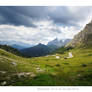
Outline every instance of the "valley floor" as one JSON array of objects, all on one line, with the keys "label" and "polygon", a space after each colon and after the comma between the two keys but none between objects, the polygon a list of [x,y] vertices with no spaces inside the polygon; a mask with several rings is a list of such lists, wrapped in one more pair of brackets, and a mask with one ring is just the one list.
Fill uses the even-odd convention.
[{"label": "valley floor", "polygon": [[71,51],[75,57],[66,59],[67,58],[64,58],[68,56],[68,52],[66,52],[63,54],[58,54],[50,55],[42,57],[30,58],[25,58],[17,56],[0,49],[0,85],[3,86],[92,86],[92,48],[86,49],[87,48],[83,49],[72,49]]}]

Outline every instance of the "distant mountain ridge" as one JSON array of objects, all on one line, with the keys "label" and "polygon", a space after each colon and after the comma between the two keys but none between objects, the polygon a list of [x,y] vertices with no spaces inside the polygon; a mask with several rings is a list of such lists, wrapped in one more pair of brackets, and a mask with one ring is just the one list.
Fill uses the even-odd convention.
[{"label": "distant mountain ridge", "polygon": [[63,46],[68,43],[71,39],[67,39],[63,41],[64,40],[58,40],[57,38],[49,42],[47,43],[49,44],[45,45],[40,43],[37,45],[32,45],[21,42],[17,41],[19,42],[13,41],[0,41],[0,44],[6,45],[7,46],[12,47],[11,51],[12,53],[12,50],[16,52],[16,51],[20,52],[19,51],[23,54],[23,56],[29,57],[33,57],[44,56],[50,53],[51,53],[57,49]]},{"label": "distant mountain ridge", "polygon": [[47,46],[56,45],[54,46],[60,47],[65,45],[70,41],[72,40],[70,39],[69,39],[61,40],[63,39],[59,40],[57,38],[53,40],[49,42],[48,42]]},{"label": "distant mountain ridge", "polygon": [[90,23],[86,25],[84,29],[76,35],[75,35],[73,40],[69,43],[65,46],[67,47],[69,46],[74,47],[81,47],[85,46],[83,47],[88,46],[92,46],[92,20]]},{"label": "distant mountain ridge", "polygon": [[14,54],[18,56],[23,56],[18,50],[10,46],[6,45],[0,45],[0,49],[2,49],[6,51]]},{"label": "distant mountain ridge", "polygon": [[3,45],[8,45],[19,50],[30,47],[35,46],[32,44],[33,45],[25,43],[18,41],[10,40],[12,41],[0,41],[0,44]]},{"label": "distant mountain ridge", "polygon": [[70,40],[71,39],[67,39],[63,41],[62,40],[58,40],[57,38],[49,42],[47,43],[49,44],[45,45],[40,43],[38,45],[24,49],[20,50],[21,52],[22,53],[26,56],[30,57],[34,57],[43,56],[53,52],[54,51],[59,48],[63,46],[69,42]]},{"label": "distant mountain ridge", "polygon": [[50,51],[49,47],[43,44],[39,43],[39,44],[33,47],[28,48],[21,50],[21,54],[22,52],[25,56],[30,57],[35,57],[47,55]]},{"label": "distant mountain ridge", "polygon": [[27,47],[22,46],[17,44],[14,44],[10,46],[13,46],[11,47],[18,49],[19,50],[27,48]]},{"label": "distant mountain ridge", "polygon": [[57,49],[63,46],[64,46],[72,40],[70,39],[69,39],[61,40],[63,39],[59,40],[57,38],[53,40],[49,42],[48,42],[47,46],[53,50]]}]

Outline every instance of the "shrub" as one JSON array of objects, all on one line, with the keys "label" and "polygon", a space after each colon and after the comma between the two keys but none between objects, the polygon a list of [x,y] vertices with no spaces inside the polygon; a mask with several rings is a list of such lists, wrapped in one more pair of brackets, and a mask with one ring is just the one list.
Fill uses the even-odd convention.
[{"label": "shrub", "polygon": [[82,64],[82,67],[86,67],[87,65],[86,64]]},{"label": "shrub", "polygon": [[61,65],[59,64],[54,65],[59,67]]}]

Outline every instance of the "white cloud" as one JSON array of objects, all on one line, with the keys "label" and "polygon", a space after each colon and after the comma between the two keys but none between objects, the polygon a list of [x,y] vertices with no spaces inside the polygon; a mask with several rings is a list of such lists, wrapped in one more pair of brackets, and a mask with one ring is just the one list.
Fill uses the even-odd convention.
[{"label": "white cloud", "polygon": [[[49,27],[49,25],[45,25],[45,23],[42,24],[44,25],[41,24],[37,26],[39,27],[36,28],[22,26],[18,26],[8,25],[0,25],[0,40],[2,40],[6,41],[11,40],[20,41],[32,44],[36,44],[40,42],[45,44],[46,43],[50,40],[48,39],[54,38],[55,35],[54,35],[52,31],[50,31]],[[39,26],[41,25],[43,26],[42,30],[40,30]],[[49,30],[47,30],[48,28]]]},{"label": "white cloud", "polygon": [[[48,13],[45,17],[48,16],[48,18],[44,19],[37,21],[39,20],[35,20],[31,21],[29,16],[27,20],[27,21],[31,22],[37,27],[30,27],[23,25],[25,26],[17,26],[5,24],[0,25],[0,40],[6,41],[11,40],[20,41],[31,44],[36,44],[41,43],[45,44],[57,37],[57,38],[62,39],[73,38],[75,34],[76,34],[81,31],[84,27],[92,18],[92,12],[90,7],[62,7],[64,8],[60,7],[48,7],[49,12]],[[3,19],[2,15],[1,17],[0,15],[0,19]],[[70,24],[72,25],[67,25],[66,24]],[[62,24],[58,24],[58,22],[60,23]],[[73,25],[71,24],[73,24],[77,24],[75,25]],[[39,15],[41,12],[39,13],[38,11]],[[65,22],[64,23],[64,24],[61,23]],[[50,20],[49,18],[50,16]],[[37,18],[37,15],[36,16]],[[26,17],[25,18],[26,20]],[[74,22],[76,23],[73,23]]]},{"label": "white cloud", "polygon": [[[41,43],[46,44],[47,42],[52,40],[57,37],[57,38],[64,39],[69,38],[73,38],[73,37],[77,32],[78,34],[78,32],[77,28],[73,27],[63,27],[55,25],[51,22],[48,21],[48,23],[44,21],[44,22],[39,23],[37,28],[36,28],[21,26],[5,25],[0,25],[0,40],[7,41],[12,40],[26,42],[24,43],[36,44]],[[41,28],[39,27],[42,26]]]}]

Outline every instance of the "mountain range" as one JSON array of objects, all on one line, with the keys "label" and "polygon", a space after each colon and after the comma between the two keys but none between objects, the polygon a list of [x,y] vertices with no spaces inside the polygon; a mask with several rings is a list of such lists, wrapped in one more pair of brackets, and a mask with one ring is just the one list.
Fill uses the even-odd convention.
[{"label": "mountain range", "polygon": [[39,44],[33,47],[28,48],[21,50],[21,54],[22,53],[26,56],[31,57],[35,57],[42,56],[46,55],[50,53],[50,51],[49,47],[43,44],[39,43]]},{"label": "mountain range", "polygon": [[63,41],[62,40],[58,40],[57,38],[49,42],[47,43],[49,44],[45,45],[40,43],[38,45],[24,49],[20,50],[21,52],[22,53],[26,56],[30,57],[34,57],[43,56],[48,54],[63,46],[67,44],[71,39],[67,39]]},{"label": "mountain range", "polygon": [[70,39],[63,39],[65,40],[61,39],[60,40],[56,38],[55,39],[49,42],[48,42],[47,46],[51,49],[53,50],[51,51],[53,51],[63,46],[64,46],[72,40]]},{"label": "mountain range", "polygon": [[6,45],[10,46],[19,50],[30,47],[31,47],[35,46],[33,44],[29,44],[19,41],[9,40],[11,41],[0,41],[1,46],[2,45]]},{"label": "mountain range", "polygon": [[19,42],[15,41],[0,41],[1,46],[2,45],[5,45],[10,46],[18,50],[24,55],[28,57],[32,57],[43,56],[48,54],[63,46],[67,44],[69,42],[70,42],[71,39],[61,40],[60,40],[56,38],[57,39],[55,39],[51,41],[47,43],[49,44],[45,45],[40,43],[36,45],[32,45],[21,42],[17,41]]}]

